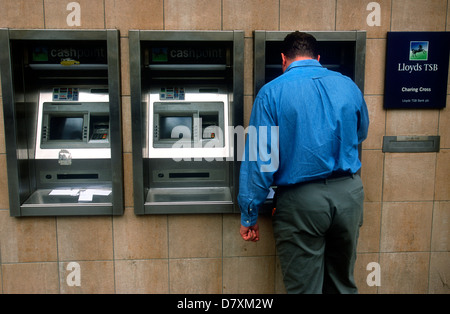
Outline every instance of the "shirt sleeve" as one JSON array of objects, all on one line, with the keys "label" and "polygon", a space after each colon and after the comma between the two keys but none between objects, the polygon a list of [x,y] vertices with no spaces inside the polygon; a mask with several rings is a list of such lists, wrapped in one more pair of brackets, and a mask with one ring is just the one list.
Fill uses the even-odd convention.
[{"label": "shirt sleeve", "polygon": [[257,221],[259,209],[262,206],[266,199],[273,181],[274,175],[278,169],[279,163],[279,146],[278,127],[273,119],[273,115],[269,109],[268,104],[264,97],[258,96],[255,100],[253,107],[247,134],[244,152],[241,163],[238,201],[241,213],[241,224],[246,227],[253,226]]},{"label": "shirt sleeve", "polygon": [[361,107],[358,113],[360,115],[359,116],[357,133],[359,145],[360,144],[367,138],[369,125],[369,116],[367,106],[363,96],[361,92]]}]

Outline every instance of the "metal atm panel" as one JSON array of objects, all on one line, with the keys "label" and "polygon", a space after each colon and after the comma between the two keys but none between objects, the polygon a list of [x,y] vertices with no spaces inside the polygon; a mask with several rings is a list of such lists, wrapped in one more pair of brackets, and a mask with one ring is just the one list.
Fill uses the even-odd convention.
[{"label": "metal atm panel", "polygon": [[235,157],[235,146],[232,131],[234,125],[243,125],[243,31],[129,31],[130,51],[131,95],[133,127],[133,151],[134,205],[136,214],[230,213],[236,211],[238,184],[239,164]]},{"label": "metal atm panel", "polygon": [[[318,47],[322,66],[334,71],[339,72],[351,78],[363,93],[364,91],[365,64],[366,44],[366,31],[304,31],[315,37],[318,42]],[[254,93],[255,97],[263,85],[282,74],[281,61],[281,46],[284,38],[293,31],[259,31],[254,31]],[[272,187],[272,190],[264,207],[264,211],[271,212],[273,205],[273,198],[276,187]],[[359,154],[361,157],[361,144],[359,147]]]},{"label": "metal atm panel", "polygon": [[[317,40],[321,57],[320,63],[325,67],[348,76],[355,81],[355,82],[363,93],[364,89],[365,59],[366,47],[366,31],[304,31],[314,36]],[[260,88],[274,78],[282,74],[281,65],[281,44],[285,37],[292,31],[254,31],[254,94],[256,95]]]},{"label": "metal atm panel", "polygon": [[180,85],[175,87],[162,85],[153,88],[148,96],[149,110],[148,114],[149,128],[153,133],[149,136],[148,151],[148,158],[170,158],[175,159],[198,158],[231,158],[233,153],[230,146],[229,113],[229,99],[226,86],[216,86],[200,85],[196,86]]},{"label": "metal atm panel", "polygon": [[11,216],[119,215],[123,213],[122,147],[121,140],[119,41],[118,30],[95,31],[53,30],[24,30],[0,29],[0,41],[3,48],[0,54],[5,125],[5,141],[7,154],[10,209]]},{"label": "metal atm panel", "polygon": [[107,86],[81,88],[77,87],[60,87],[48,88],[40,91],[39,98],[38,117],[35,159],[58,159],[61,149],[65,149],[70,150],[71,158],[76,159],[109,159],[111,156],[109,136],[109,98]]}]

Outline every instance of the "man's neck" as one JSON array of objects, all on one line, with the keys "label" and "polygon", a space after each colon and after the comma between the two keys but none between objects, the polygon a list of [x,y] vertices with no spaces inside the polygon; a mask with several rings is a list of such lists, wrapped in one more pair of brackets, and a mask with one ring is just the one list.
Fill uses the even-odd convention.
[{"label": "man's neck", "polygon": [[284,73],[286,70],[293,62],[305,60],[313,60],[320,61],[320,55],[318,55],[317,59],[315,58],[303,56],[298,56],[294,58],[287,58],[283,53],[282,56],[282,69]]}]

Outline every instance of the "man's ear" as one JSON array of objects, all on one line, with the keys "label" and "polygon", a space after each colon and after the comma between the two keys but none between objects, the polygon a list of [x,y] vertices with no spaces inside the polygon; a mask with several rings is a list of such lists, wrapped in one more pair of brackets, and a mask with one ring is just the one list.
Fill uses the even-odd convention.
[{"label": "man's ear", "polygon": [[286,70],[287,66],[286,67],[287,63],[287,59],[285,55],[283,54],[285,53],[281,53],[282,63],[282,68],[283,72]]}]

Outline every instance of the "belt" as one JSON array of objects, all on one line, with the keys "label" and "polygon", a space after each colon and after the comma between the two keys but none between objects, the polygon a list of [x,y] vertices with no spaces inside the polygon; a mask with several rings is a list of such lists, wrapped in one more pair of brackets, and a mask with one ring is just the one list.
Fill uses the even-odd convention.
[{"label": "belt", "polygon": [[331,173],[326,179],[333,179],[347,177],[354,176],[354,174],[352,172],[348,171],[335,171]]},{"label": "belt", "polygon": [[[326,178],[319,179],[315,179],[310,181],[301,182],[296,184],[290,185],[281,186],[277,186],[275,189],[275,196],[273,201],[275,206],[278,194],[279,193],[283,190],[286,189],[294,188],[305,184],[316,183],[322,183],[327,184],[327,180],[330,180],[342,178],[350,178],[350,177],[354,178],[355,174],[349,171],[334,171]],[[272,210],[272,215],[273,215],[275,211],[275,207],[273,211]]]},{"label": "belt", "polygon": [[278,186],[277,189],[293,187],[300,185],[302,185],[312,183],[316,183],[320,182],[325,183],[329,180],[337,179],[342,178],[353,177],[356,175],[355,174],[349,171],[333,171],[328,177],[319,179],[315,179],[308,181],[301,182],[296,184],[283,186]]},{"label": "belt", "polygon": [[299,184],[318,183],[322,182],[323,183],[327,183],[328,180],[332,180],[344,178],[348,178],[352,177],[353,178],[355,174],[351,173],[353,172],[345,171],[333,171],[328,177],[319,179],[314,179],[312,180],[299,183]]}]

